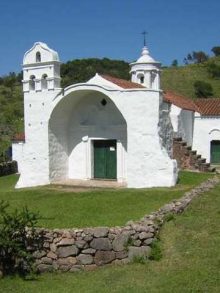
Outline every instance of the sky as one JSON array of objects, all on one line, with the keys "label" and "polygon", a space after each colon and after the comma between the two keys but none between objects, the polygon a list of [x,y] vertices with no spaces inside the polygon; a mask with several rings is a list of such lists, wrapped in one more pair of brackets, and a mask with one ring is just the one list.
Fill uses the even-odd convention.
[{"label": "sky", "polygon": [[88,58],[106,58],[123,60],[131,62],[137,59],[143,46],[143,31],[147,30],[147,45],[152,56],[164,65],[170,65],[175,58],[180,64],[188,53],[201,50],[211,55],[211,47],[220,46],[220,0],[97,0],[18,0],[0,0],[0,76],[13,72],[18,72],[22,70],[22,62],[24,53],[32,47],[35,42],[39,41],[47,43],[49,47],[57,51],[62,62],[75,59]]}]

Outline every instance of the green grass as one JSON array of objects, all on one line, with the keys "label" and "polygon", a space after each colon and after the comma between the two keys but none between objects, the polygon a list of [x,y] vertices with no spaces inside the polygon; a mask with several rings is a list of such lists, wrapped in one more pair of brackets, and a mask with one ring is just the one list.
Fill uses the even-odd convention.
[{"label": "green grass", "polygon": [[[182,215],[176,216],[175,221],[171,221],[165,224],[161,233],[161,243],[163,255],[161,261],[151,261],[144,264],[133,264],[121,266],[111,266],[98,269],[92,272],[53,274],[45,274],[37,277],[35,281],[24,281],[18,278],[6,278],[0,281],[0,288],[1,292],[17,292],[21,293],[30,292],[44,293],[68,292],[79,292],[83,293],[98,292],[103,293],[112,292],[127,293],[132,292],[137,293],[141,292],[160,293],[215,293],[219,292],[220,284],[220,236],[219,232],[220,208],[220,185],[210,192],[194,200],[188,209]],[[187,176],[197,178],[197,174],[183,174]]]},{"label": "green grass", "polygon": [[188,189],[211,176],[210,174],[205,174],[185,172],[181,172],[179,182],[177,186],[173,188],[130,189],[110,190],[95,190],[79,193],[53,189],[49,186],[36,188],[30,188],[17,190],[13,189],[18,176],[13,175],[0,178],[0,199],[8,201],[12,209],[16,208],[20,208],[26,205],[31,211],[39,211],[43,219],[39,221],[39,226],[50,228],[66,228],[77,227],[100,226],[112,226],[123,225],[130,220],[136,220],[148,213],[154,211],[171,200],[179,197]]}]

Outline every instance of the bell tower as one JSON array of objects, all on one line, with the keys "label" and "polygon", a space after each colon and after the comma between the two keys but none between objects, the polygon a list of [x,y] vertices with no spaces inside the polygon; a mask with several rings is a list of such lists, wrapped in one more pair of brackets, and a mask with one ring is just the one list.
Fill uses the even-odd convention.
[{"label": "bell tower", "polygon": [[147,88],[149,89],[156,90],[160,90],[160,71],[161,64],[153,59],[150,55],[148,49],[144,42],[144,46],[142,49],[141,55],[139,59],[137,61],[130,64],[131,70],[130,69],[131,77],[131,81],[137,83],[141,84]]},{"label": "bell tower", "polygon": [[23,61],[23,89],[24,93],[34,92],[49,91],[60,88],[60,65],[58,53],[48,47],[45,43],[36,42],[30,50],[25,53]]}]

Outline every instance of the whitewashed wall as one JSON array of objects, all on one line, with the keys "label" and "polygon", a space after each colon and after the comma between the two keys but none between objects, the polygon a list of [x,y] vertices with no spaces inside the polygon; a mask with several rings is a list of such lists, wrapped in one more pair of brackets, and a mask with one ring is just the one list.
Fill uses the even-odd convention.
[{"label": "whitewashed wall", "polygon": [[220,116],[204,117],[203,117],[198,113],[196,113],[195,117],[194,128],[193,145],[193,149],[197,150],[198,155],[199,153],[204,158],[206,158],[207,162],[210,162],[210,145],[212,140],[220,140],[220,125],[219,120]]},{"label": "whitewashed wall", "polygon": [[[23,152],[24,154],[21,166],[21,177],[16,187],[34,186],[48,183],[55,180],[69,178],[82,178],[87,179],[89,172],[91,175],[91,162],[85,164],[84,156],[85,152],[83,145],[84,137],[117,139],[122,145],[118,144],[121,163],[118,166],[119,180],[126,180],[128,187],[171,186],[175,184],[177,175],[176,162],[170,158],[165,147],[163,146],[159,132],[160,130],[159,123],[160,95],[158,91],[138,90],[114,90],[106,89],[97,85],[81,84],[68,88],[64,97],[58,90],[43,95],[41,93],[25,96],[25,102],[26,106],[25,115],[25,125],[26,141]],[[77,128],[77,119],[82,119],[84,115],[90,113],[92,102],[88,106],[83,114],[83,106],[91,99],[100,99],[107,96],[107,100],[111,100],[112,107],[107,116],[103,115],[99,126],[98,127],[100,132],[96,133],[95,128]],[[107,131],[105,127],[109,122],[113,125]],[[126,138],[125,121],[127,125],[127,140]]]},{"label": "whitewashed wall", "polygon": [[189,146],[193,145],[192,144],[193,137],[194,119],[194,111],[184,110],[174,105],[171,106],[170,116],[174,132],[174,136],[177,137],[182,137],[182,139],[186,141]]}]

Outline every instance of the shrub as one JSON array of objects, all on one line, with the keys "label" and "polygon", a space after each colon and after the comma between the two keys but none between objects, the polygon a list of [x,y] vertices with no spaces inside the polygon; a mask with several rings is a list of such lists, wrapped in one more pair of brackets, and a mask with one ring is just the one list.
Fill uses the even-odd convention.
[{"label": "shrub", "polygon": [[34,260],[32,255],[32,251],[41,247],[41,235],[37,233],[36,229],[35,227],[39,218],[39,214],[31,212],[25,207],[20,211],[16,210],[12,212],[8,211],[9,206],[6,202],[2,201],[0,203],[0,270],[3,275],[12,274],[18,273],[20,275],[25,276],[29,273],[34,272]]},{"label": "shrub", "polygon": [[200,98],[206,98],[212,96],[213,96],[213,90],[211,84],[208,83],[203,81],[195,81],[194,86],[196,96]]}]

